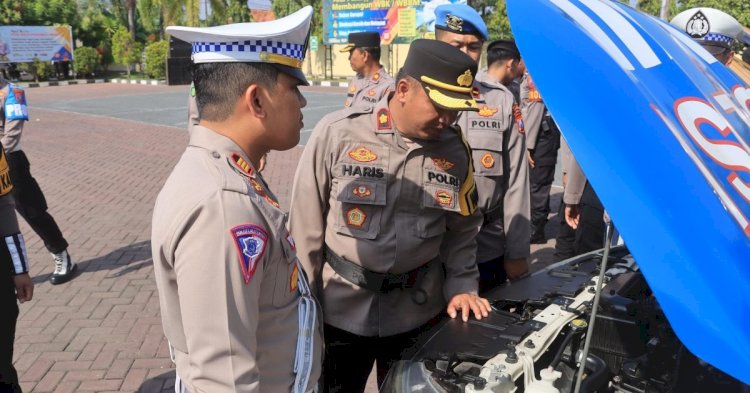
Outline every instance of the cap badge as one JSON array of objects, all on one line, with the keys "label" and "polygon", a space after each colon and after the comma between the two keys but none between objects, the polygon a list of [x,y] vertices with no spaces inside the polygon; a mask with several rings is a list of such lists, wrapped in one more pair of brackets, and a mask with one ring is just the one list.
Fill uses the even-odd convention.
[{"label": "cap badge", "polygon": [[443,171],[447,171],[454,167],[454,164],[450,161],[444,158],[432,158],[432,160],[435,166],[443,170]]},{"label": "cap badge", "polygon": [[391,125],[389,112],[386,108],[382,108],[382,109],[378,111],[377,118],[377,124],[378,122],[377,128],[380,130],[392,129]]},{"label": "cap badge", "polygon": [[481,162],[483,166],[487,169],[489,169],[493,167],[495,163],[495,160],[491,153],[487,152],[488,153],[485,153],[481,159]]},{"label": "cap badge", "polygon": [[461,86],[468,87],[472,85],[473,81],[473,76],[471,72],[471,70],[467,69],[466,71],[457,78],[457,83]]},{"label": "cap badge", "polygon": [[478,113],[480,116],[485,117],[491,117],[495,115],[498,111],[498,109],[494,109],[487,106],[488,105],[483,105],[480,109]]},{"label": "cap badge", "polygon": [[463,29],[463,22],[464,22],[462,18],[449,14],[447,15],[446,16],[446,26],[452,30],[457,31],[462,31]]},{"label": "cap badge", "polygon": [[373,161],[377,159],[377,155],[375,153],[363,146],[361,146],[349,152],[348,153],[349,157],[359,162],[369,162]]},{"label": "cap badge", "polygon": [[441,190],[436,192],[435,197],[436,201],[442,206],[451,206],[453,201],[453,198],[451,194],[445,191]]},{"label": "cap badge", "polygon": [[709,33],[710,29],[710,25],[708,20],[704,14],[700,11],[698,11],[688,20],[685,31],[689,35],[693,38],[701,38],[705,36]]},{"label": "cap badge", "polygon": [[367,218],[367,214],[362,210],[358,206],[350,209],[346,211],[347,224],[354,227],[358,228],[362,228]]}]

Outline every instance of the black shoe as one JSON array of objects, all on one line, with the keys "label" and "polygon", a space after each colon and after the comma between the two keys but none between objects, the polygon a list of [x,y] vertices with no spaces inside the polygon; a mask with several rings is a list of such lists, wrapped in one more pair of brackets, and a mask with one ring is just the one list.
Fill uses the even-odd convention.
[{"label": "black shoe", "polygon": [[72,262],[67,250],[65,250],[59,253],[52,254],[55,265],[55,270],[50,279],[51,284],[56,285],[64,283],[72,279],[74,276],[78,266]]}]

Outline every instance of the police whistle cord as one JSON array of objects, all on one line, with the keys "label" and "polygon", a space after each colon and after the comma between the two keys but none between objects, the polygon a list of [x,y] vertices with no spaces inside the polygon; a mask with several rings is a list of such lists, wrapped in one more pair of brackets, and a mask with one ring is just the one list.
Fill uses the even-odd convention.
[{"label": "police whistle cord", "polygon": [[606,239],[600,269],[598,280],[596,284],[596,288],[588,328],[586,335],[584,347],[579,362],[579,368],[576,379],[574,393],[578,393],[580,392],[586,361],[588,357],[592,335],[593,335],[595,321],[599,304],[602,286],[605,276],[605,272],[611,247],[611,241],[615,227],[611,221],[607,223],[606,232]]},{"label": "police whistle cord", "polygon": [[313,330],[316,324],[316,319],[317,307],[306,279],[306,275],[302,273],[302,269],[297,259],[298,268],[301,272],[298,275],[298,289],[301,295],[299,303],[299,329],[294,366],[295,378],[293,393],[305,393],[309,381],[313,360]]}]

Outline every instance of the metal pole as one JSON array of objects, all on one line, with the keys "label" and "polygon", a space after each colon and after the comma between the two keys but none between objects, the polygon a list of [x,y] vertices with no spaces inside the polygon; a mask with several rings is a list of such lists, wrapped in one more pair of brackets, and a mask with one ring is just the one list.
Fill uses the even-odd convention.
[{"label": "metal pole", "polygon": [[591,314],[583,350],[581,355],[574,393],[579,393],[585,369],[586,361],[590,347],[590,343],[593,335],[595,320],[597,314],[601,291],[603,284],[608,259],[611,246],[611,241],[614,228],[612,221],[606,225],[606,237],[599,275],[596,287],[594,299],[592,306]]},{"label": "metal pole", "polygon": [[669,1],[670,0],[662,0],[661,2],[660,19],[665,20],[663,21],[668,21]]}]

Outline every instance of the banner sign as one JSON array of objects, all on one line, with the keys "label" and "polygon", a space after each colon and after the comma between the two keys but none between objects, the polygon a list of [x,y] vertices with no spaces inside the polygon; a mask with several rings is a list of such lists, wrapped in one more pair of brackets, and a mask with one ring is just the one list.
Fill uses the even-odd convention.
[{"label": "banner sign", "polygon": [[448,3],[466,3],[467,0],[338,0],[323,0],[324,41],[325,45],[340,44],[347,44],[348,34],[356,32],[378,32],[381,37],[381,44],[408,43],[418,38],[430,38],[434,32],[435,15],[434,10],[437,6]]},{"label": "banner sign", "polygon": [[37,59],[44,61],[64,61],[73,59],[73,40],[70,26],[0,26],[0,63],[10,63],[31,62]]}]

